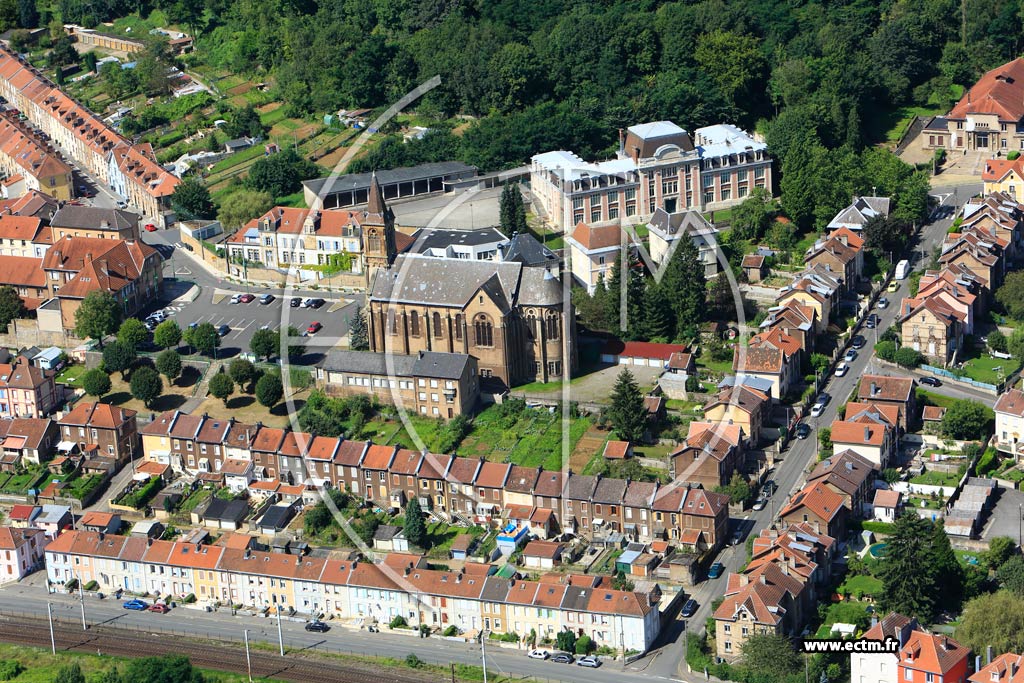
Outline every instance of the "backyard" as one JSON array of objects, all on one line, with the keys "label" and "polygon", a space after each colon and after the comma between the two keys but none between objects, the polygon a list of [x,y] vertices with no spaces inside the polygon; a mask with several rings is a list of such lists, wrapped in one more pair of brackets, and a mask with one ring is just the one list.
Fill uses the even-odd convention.
[{"label": "backyard", "polygon": [[936,470],[929,470],[909,480],[911,484],[955,487],[958,483],[962,475],[955,472],[949,473],[943,472]]},{"label": "backyard", "polygon": [[[551,412],[537,408],[527,408],[520,402],[509,401],[502,405],[489,406],[474,419],[470,433],[464,438],[459,449],[459,454],[468,457],[485,457],[489,460],[552,470],[562,470],[563,450],[563,424],[560,411]],[[569,418],[568,427],[569,444],[566,452],[570,453],[590,427],[590,420],[584,417]]]},{"label": "backyard", "polygon": [[978,351],[976,347],[971,354],[971,357],[963,362],[962,369],[964,375],[976,381],[995,385],[1001,382],[1020,367],[1020,363],[1013,359],[1005,359],[997,358]]}]

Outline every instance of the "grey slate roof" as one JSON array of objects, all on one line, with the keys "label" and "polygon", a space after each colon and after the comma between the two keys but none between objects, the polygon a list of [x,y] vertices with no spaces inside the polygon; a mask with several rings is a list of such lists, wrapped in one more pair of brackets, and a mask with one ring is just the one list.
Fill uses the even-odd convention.
[{"label": "grey slate roof", "polygon": [[[423,164],[413,167],[405,167],[376,171],[377,179],[381,185],[425,179],[437,176],[445,176],[455,174],[466,174],[471,177],[476,174],[476,167],[459,162],[440,162]],[[369,188],[372,173],[344,174],[335,178],[321,178],[303,181],[303,186],[319,195],[323,192],[335,193]]]},{"label": "grey slate roof", "polygon": [[568,586],[563,597],[560,609],[578,612],[587,612],[591,594],[593,589],[577,586]]},{"label": "grey slate roof", "polygon": [[605,478],[600,480],[593,494],[593,503],[600,503],[618,505],[622,503],[627,486],[627,480]]},{"label": "grey slate roof", "polygon": [[385,376],[389,374],[389,358],[390,360],[390,373],[396,376],[418,376],[442,379],[457,379],[461,377],[470,357],[466,354],[431,352],[424,352],[418,355],[388,354],[364,351],[336,350],[327,353],[319,365],[326,370],[334,372],[352,372]]},{"label": "grey slate roof", "polygon": [[597,477],[589,475],[580,475],[573,473],[565,484],[563,498],[568,499],[590,501],[598,482]]},{"label": "grey slate roof", "polygon": [[391,269],[378,271],[371,292],[371,300],[375,301],[457,307],[462,309],[478,291],[483,290],[506,312],[516,305],[560,305],[562,301],[562,285],[558,276],[544,268],[526,267],[517,262],[474,261],[458,259],[441,259],[420,255],[400,255]]},{"label": "grey slate roof", "polygon": [[528,233],[516,233],[512,237],[508,245],[504,250],[503,260],[510,262],[518,262],[526,266],[540,266],[557,262],[558,258],[553,252]]},{"label": "grey slate roof", "polygon": [[290,505],[274,505],[269,507],[261,519],[259,526],[262,528],[273,528],[278,531],[286,528],[294,513],[294,508]]},{"label": "grey slate roof", "polygon": [[478,246],[506,241],[506,237],[495,228],[488,228],[476,230],[462,230],[425,228],[415,235],[416,239],[410,253],[422,254],[432,249],[443,249],[453,245],[472,246]]},{"label": "grey slate roof", "polygon": [[247,511],[247,505],[245,501],[239,500],[226,500],[216,497],[212,497],[207,507],[202,515],[203,519],[235,522],[239,522],[244,518]]},{"label": "grey slate roof", "polygon": [[105,221],[112,231],[130,228],[137,228],[140,218],[139,214],[119,209],[106,209],[89,206],[81,206],[66,204],[56,211],[50,220],[51,225],[57,227],[88,229],[99,229]]},{"label": "grey slate roof", "polygon": [[485,581],[484,586],[481,592],[480,600],[485,602],[502,603],[504,602],[510,589],[509,580],[507,579],[495,576],[489,576]]}]

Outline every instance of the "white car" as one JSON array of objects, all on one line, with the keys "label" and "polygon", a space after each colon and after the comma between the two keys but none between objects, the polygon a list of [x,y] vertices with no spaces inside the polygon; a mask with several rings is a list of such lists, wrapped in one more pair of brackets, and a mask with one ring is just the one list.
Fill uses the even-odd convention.
[{"label": "white car", "polygon": [[848,349],[844,356],[844,361],[849,362],[854,361],[857,357],[857,351],[852,348]]},{"label": "white car", "polygon": [[230,304],[237,304],[241,303],[241,300],[242,294],[236,294],[232,296],[230,300]]},{"label": "white car", "polygon": [[528,656],[529,658],[545,660],[551,655],[548,651],[540,649],[534,649],[528,652]]},{"label": "white car", "polygon": [[823,412],[825,408],[825,403],[815,403],[812,407],[810,411],[810,417],[819,417]]},{"label": "white car", "polygon": [[886,297],[881,297],[878,299],[877,306],[878,308],[883,309],[887,307],[888,305],[888,301]]},{"label": "white car", "polygon": [[840,362],[836,367],[834,375],[838,377],[843,377],[849,370],[849,365],[845,362]]}]

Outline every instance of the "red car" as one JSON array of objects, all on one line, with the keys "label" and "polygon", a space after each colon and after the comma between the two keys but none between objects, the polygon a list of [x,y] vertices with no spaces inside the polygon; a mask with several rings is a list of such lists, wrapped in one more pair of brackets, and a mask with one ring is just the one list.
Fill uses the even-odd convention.
[{"label": "red car", "polygon": [[167,605],[161,604],[152,604],[148,609],[148,611],[164,614],[170,611],[170,609]]},{"label": "red car", "polygon": [[239,301],[242,303],[248,303],[255,300],[255,295],[246,293],[240,296]]},{"label": "red car", "polygon": [[318,332],[322,327],[322,323],[315,321],[308,326],[307,330],[307,334],[314,334]]},{"label": "red car", "polygon": [[148,232],[153,232],[157,231],[156,225],[152,224],[147,224],[144,226],[144,230]]}]

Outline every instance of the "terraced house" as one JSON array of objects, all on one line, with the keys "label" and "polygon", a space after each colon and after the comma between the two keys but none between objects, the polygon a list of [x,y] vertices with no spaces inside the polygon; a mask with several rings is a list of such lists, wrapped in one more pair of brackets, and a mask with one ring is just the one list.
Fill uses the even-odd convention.
[{"label": "terraced house", "polygon": [[72,169],[49,143],[9,111],[1,111],[0,117],[0,173],[6,176],[4,183],[6,197],[19,197],[31,190],[41,191],[60,201],[67,201],[75,197]]},{"label": "terraced house", "polygon": [[84,583],[96,581],[102,591],[124,590],[179,598],[191,594],[202,604],[236,604],[259,609],[293,609],[302,614],[320,614],[343,620],[367,618],[385,622],[402,615],[412,627],[424,624],[441,629],[453,625],[466,632],[486,627],[497,633],[515,633],[522,637],[533,630],[543,639],[566,629],[592,638],[598,646],[646,652],[660,632],[660,614],[656,603],[646,594],[587,585],[534,582],[494,577],[495,566],[469,565],[460,571],[423,569],[403,560],[374,564],[358,560],[344,560],[251,550],[251,540],[242,535],[227,535],[217,545],[164,541],[86,531],[67,531],[47,546],[45,555],[48,579],[58,586],[75,579]]},{"label": "terraced house", "polygon": [[0,46],[0,95],[24,114],[31,123],[45,133],[75,160],[103,182],[112,186],[148,217],[163,225],[170,210],[170,197],[179,180],[159,165],[149,145],[133,145],[85,107],[68,96],[37,70],[8,49]]}]

